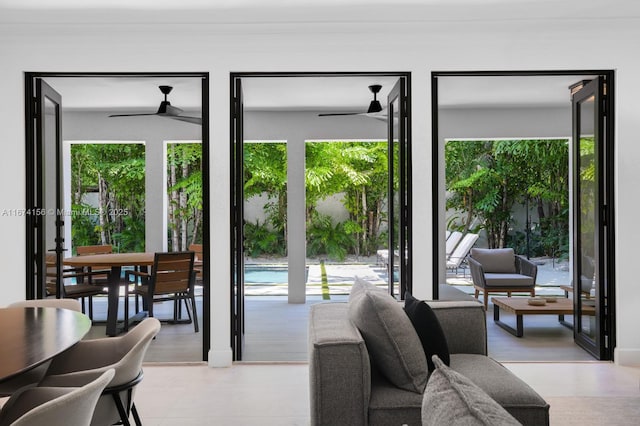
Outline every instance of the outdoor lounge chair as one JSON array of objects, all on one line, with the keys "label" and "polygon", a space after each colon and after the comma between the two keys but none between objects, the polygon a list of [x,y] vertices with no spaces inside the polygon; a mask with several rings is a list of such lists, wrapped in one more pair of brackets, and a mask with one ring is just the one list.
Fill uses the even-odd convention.
[{"label": "outdoor lounge chair", "polygon": [[456,247],[463,237],[462,233],[458,231],[454,231],[450,233],[446,240],[445,250],[445,254],[448,259],[450,257]]},{"label": "outdoor lounge chair", "polygon": [[479,291],[483,292],[485,310],[488,305],[488,292],[506,292],[509,298],[512,292],[527,292],[535,297],[535,284],[537,273],[537,266],[532,262],[520,256],[515,256],[513,248],[493,249],[476,249],[471,249],[471,255],[468,260],[475,289],[475,299],[479,297]]},{"label": "outdoor lounge chair", "polygon": [[456,273],[464,260],[468,255],[470,250],[477,240],[479,236],[479,234],[467,233],[453,251],[450,256],[448,256],[446,263],[446,269],[455,269]]}]

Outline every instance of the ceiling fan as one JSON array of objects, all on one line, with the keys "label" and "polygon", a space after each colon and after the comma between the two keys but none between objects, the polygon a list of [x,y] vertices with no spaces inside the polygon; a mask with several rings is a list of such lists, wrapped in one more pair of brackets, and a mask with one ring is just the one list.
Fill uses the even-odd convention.
[{"label": "ceiling fan", "polygon": [[151,116],[156,115],[190,123],[202,125],[202,119],[198,117],[183,116],[179,115],[184,111],[177,107],[172,106],[170,102],[167,99],[168,94],[172,91],[173,87],[171,86],[163,86],[159,86],[160,91],[164,94],[164,101],[161,102],[157,112],[153,113],[127,114],[113,114],[108,117],[118,117],[141,116]]},{"label": "ceiling fan", "polygon": [[383,107],[377,99],[377,94],[381,91],[382,86],[377,84],[368,86],[369,90],[373,93],[374,98],[370,103],[368,108],[366,112],[340,113],[321,113],[317,115],[321,117],[326,116],[339,116],[360,115],[364,115],[373,116],[374,118],[385,117],[387,116],[379,113],[383,111]]}]

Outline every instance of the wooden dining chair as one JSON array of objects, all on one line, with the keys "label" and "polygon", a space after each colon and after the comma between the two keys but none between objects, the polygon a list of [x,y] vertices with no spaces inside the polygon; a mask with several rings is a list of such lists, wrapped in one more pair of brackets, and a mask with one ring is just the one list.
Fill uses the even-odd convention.
[{"label": "wooden dining chair", "polygon": [[[109,254],[113,253],[113,249],[111,245],[90,245],[88,246],[80,246],[76,247],[76,252],[77,256],[83,256],[105,254]],[[90,284],[105,284],[108,280],[109,269],[105,269],[97,271],[90,267],[85,272],[96,272],[96,274],[92,274],[88,279]]]},{"label": "wooden dining chair", "polygon": [[[154,262],[151,272],[127,271],[125,277],[126,282],[130,283],[131,277],[135,277],[135,284],[132,289],[126,286],[125,303],[127,302],[130,294],[135,295],[135,309],[137,314],[139,308],[138,295],[143,299],[143,309],[148,311],[150,317],[154,316],[153,304],[157,302],[174,301],[174,310],[172,322],[177,323],[181,322],[182,300],[184,302],[189,319],[187,322],[193,321],[195,332],[199,332],[194,288],[196,272],[194,266],[195,253],[191,251],[186,252],[163,252],[155,253]],[[125,327],[128,322],[128,306],[125,306]]]},{"label": "wooden dining chair", "polygon": [[189,251],[193,251],[195,253],[194,262],[194,269],[196,272],[196,284],[202,284],[203,280],[203,264],[204,260],[203,249],[203,244],[190,244],[189,247]]},{"label": "wooden dining chair", "polygon": [[[102,295],[107,294],[103,286],[99,285],[98,283],[94,284],[89,281],[89,277],[96,275],[104,275],[104,271],[85,271],[80,268],[68,268],[64,267],[62,273],[61,293],[58,298],[63,299],[79,299],[82,307],[82,313],[86,313],[85,304],[85,299],[88,300],[88,314],[89,318],[93,319],[93,296]],[[46,254],[46,261],[47,265],[46,272],[46,287],[48,295],[58,296],[57,291],[56,258],[56,254]],[[84,278],[87,278],[88,283],[84,283]],[[71,282],[75,279],[75,283]]]}]

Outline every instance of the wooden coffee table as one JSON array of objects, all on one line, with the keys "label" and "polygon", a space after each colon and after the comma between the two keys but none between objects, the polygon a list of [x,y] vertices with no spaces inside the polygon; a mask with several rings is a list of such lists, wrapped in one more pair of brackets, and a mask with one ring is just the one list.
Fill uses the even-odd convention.
[{"label": "wooden coffee table", "polygon": [[[556,302],[548,302],[542,306],[536,306],[528,304],[528,298],[508,297],[493,297],[492,301],[494,305],[494,322],[499,326],[517,337],[523,337],[523,315],[558,315],[560,323],[571,328],[573,327],[564,321],[564,315],[573,315],[573,299],[559,297]],[[516,314],[516,329],[500,321],[500,309]]]}]

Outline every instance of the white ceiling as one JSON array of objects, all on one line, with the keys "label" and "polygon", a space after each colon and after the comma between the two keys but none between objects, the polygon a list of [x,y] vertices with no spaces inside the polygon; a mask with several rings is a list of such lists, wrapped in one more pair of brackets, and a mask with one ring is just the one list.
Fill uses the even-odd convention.
[{"label": "white ceiling", "polygon": [[582,19],[625,18],[640,17],[640,2],[629,0],[544,0],[0,0],[0,21],[9,22],[112,22],[190,22],[228,23],[249,22],[406,22],[461,21],[480,20]]},{"label": "white ceiling", "polygon": [[[385,76],[350,76],[346,77],[250,77],[243,80],[244,103],[247,110],[303,110],[364,112],[373,97],[367,86],[380,83],[383,87],[377,98],[383,103],[398,78]],[[199,111],[201,103],[201,80],[197,78],[99,77],[59,77],[46,79],[52,87],[63,95],[63,108],[70,110],[86,109],[119,112],[155,112],[163,97],[158,85],[169,85],[175,87],[168,98],[172,105],[188,111]],[[569,105],[569,85],[586,78],[582,76],[456,77],[439,77],[439,104],[441,108],[548,106]]]}]

